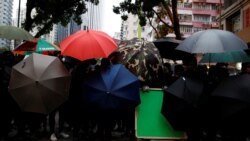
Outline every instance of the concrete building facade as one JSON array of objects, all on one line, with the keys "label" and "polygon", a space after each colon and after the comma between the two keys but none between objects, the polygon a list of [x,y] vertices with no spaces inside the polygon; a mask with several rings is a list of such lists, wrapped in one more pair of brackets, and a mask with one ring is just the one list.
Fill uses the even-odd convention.
[{"label": "concrete building facade", "polygon": [[[12,14],[13,4],[13,0],[1,0],[0,3],[0,25],[12,25]],[[0,47],[10,47],[11,43],[10,40],[8,40],[0,38]]]},{"label": "concrete building facade", "polygon": [[250,1],[248,0],[236,0],[232,1],[228,0],[230,1],[225,1],[225,8],[221,14],[222,15],[217,18],[220,19],[221,19],[222,28],[225,30],[227,30],[237,34],[238,35],[246,42],[250,44]]},{"label": "concrete building facade", "polygon": [[[224,0],[183,0],[183,2],[179,2],[178,5],[178,11],[180,27],[180,31],[184,38],[188,37],[189,36],[193,33],[199,31],[214,28],[219,28],[219,21],[216,20],[216,16],[220,15],[221,9],[221,5],[223,4]],[[138,23],[139,21],[137,17],[132,15],[129,15],[129,19],[125,22],[124,31],[126,33],[126,39],[131,39],[138,36],[137,35]],[[154,32],[152,27],[148,24],[146,26],[142,28],[142,34],[143,38],[150,41],[154,40],[155,33]],[[170,33],[166,36],[175,38],[175,33]],[[171,23],[171,21],[167,18],[163,20],[168,23]]]}]

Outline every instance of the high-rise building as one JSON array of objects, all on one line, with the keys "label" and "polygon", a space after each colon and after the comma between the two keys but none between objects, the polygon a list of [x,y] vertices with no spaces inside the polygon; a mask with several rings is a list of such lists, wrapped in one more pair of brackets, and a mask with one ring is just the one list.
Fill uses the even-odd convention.
[{"label": "high-rise building", "polygon": [[15,26],[21,27],[23,22],[25,21],[26,15],[26,8],[22,8],[21,6],[20,10],[19,21],[19,25],[17,24],[18,22],[18,16],[19,12],[18,14],[18,9],[16,9],[16,13],[17,17],[16,16],[14,20],[13,18],[14,23],[12,24]]},{"label": "high-rise building", "polygon": [[65,26],[65,27],[60,24],[55,25],[54,28],[53,33],[54,31],[54,41],[52,42],[59,43],[66,37],[81,29],[81,25],[78,25],[71,19],[67,26]]},{"label": "high-rise building", "polygon": [[[221,6],[222,5],[224,0],[182,0],[184,1],[178,3],[178,12],[180,27],[180,31],[183,37],[185,38],[189,36],[193,33],[199,31],[214,28],[219,28],[219,23],[216,19],[216,17],[220,14],[220,10]],[[137,37],[138,27],[138,23],[139,21],[137,17],[130,14],[128,19],[125,23],[124,30],[127,34],[126,38],[129,39],[133,39],[131,38]],[[145,40],[149,40],[150,41],[154,40],[155,33],[152,27],[147,23],[145,27],[142,28],[142,36]],[[175,33],[170,33],[166,36],[175,38]],[[171,23],[171,21],[166,17],[167,18],[163,19],[166,23]],[[156,28],[156,23],[153,22],[153,24]]]},{"label": "high-rise building", "polygon": [[[41,38],[43,38],[48,41],[54,43],[59,43],[66,37],[81,29],[85,30],[88,29],[101,30],[102,26],[102,17],[103,4],[101,0],[100,3],[97,5],[95,5],[89,2],[86,2],[86,6],[88,10],[85,14],[82,15],[82,19],[83,23],[80,25],[78,25],[72,20],[71,19],[67,26],[65,26],[65,27],[60,24],[55,25],[53,26],[53,30],[48,34],[42,36]],[[19,26],[25,19],[26,9],[24,9],[22,8],[20,12],[20,21]],[[14,25],[17,25],[17,17],[14,21]],[[36,28],[35,28],[32,33],[35,34],[36,34],[37,31]]]},{"label": "high-rise building", "polygon": [[82,29],[83,30],[92,29],[97,30],[101,30],[102,24],[102,17],[101,12],[103,8],[103,3],[100,1],[98,5],[95,5],[89,2],[86,2],[86,6],[88,10],[85,14],[82,15],[82,23],[81,25],[77,25],[72,19],[66,27],[65,27],[59,24],[57,25],[56,26],[54,30],[54,42],[59,43],[66,37],[72,34],[77,31]]},{"label": "high-rise building", "polygon": [[[193,33],[195,32],[213,28],[218,29],[219,27],[219,21],[216,20],[216,17],[219,16],[222,4],[223,4],[224,0],[183,0],[183,2],[178,3],[178,11],[180,27],[180,31],[184,38],[188,37],[189,36]],[[167,35],[171,37],[176,37],[174,36],[176,35],[172,34]]]},{"label": "high-rise building", "polygon": [[[11,25],[12,23],[12,14],[13,4],[13,0],[1,0],[0,3],[0,25]],[[0,47],[9,47],[11,42],[9,41],[11,40],[1,39],[0,37]]]},{"label": "high-rise building", "polygon": [[[86,18],[86,21],[84,23],[87,27],[88,29],[101,30],[103,21],[101,20],[103,20],[102,16],[103,10],[103,1],[99,1],[99,4],[97,5],[92,4],[94,3],[87,2],[87,6],[86,4],[88,10],[83,16],[87,17]],[[83,19],[85,19],[84,17]]]}]

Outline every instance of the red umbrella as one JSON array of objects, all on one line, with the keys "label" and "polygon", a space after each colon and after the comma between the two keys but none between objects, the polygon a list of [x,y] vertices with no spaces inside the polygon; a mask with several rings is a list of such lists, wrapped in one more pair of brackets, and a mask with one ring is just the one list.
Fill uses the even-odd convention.
[{"label": "red umbrella", "polygon": [[117,49],[117,45],[111,37],[107,34],[103,32],[99,31],[90,30],[84,31],[86,30],[81,30],[65,38],[60,44],[61,50],[61,54],[63,55],[72,57],[81,60],[81,61],[94,58],[107,58],[111,53]]}]

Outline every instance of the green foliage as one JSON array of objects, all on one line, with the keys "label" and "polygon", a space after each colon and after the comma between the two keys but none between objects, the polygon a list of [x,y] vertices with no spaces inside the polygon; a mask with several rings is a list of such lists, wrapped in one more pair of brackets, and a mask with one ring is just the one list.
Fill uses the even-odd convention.
[{"label": "green foliage", "polygon": [[[78,25],[82,23],[81,15],[85,13],[87,10],[86,6],[86,2],[90,2],[96,5],[99,3],[99,0],[27,0],[26,9],[27,7],[26,19],[24,23],[23,22],[23,26],[27,31],[31,31],[34,27],[37,27],[39,32],[37,33],[36,37],[39,37],[44,34],[48,33],[52,30],[53,26],[53,24],[57,24],[60,23],[64,26],[66,26],[72,18]],[[34,13],[31,12],[35,10],[36,12]]]},{"label": "green foliage", "polygon": [[147,21],[146,22],[146,18],[145,15],[139,15],[139,23],[141,26],[145,26]]},{"label": "green foliage", "polygon": [[[176,38],[180,38],[179,23],[178,17],[177,18],[176,15],[178,16],[177,12],[177,1],[179,0],[136,0],[133,2],[130,0],[125,0],[118,5],[120,6],[113,6],[113,12],[117,14],[121,14],[121,18],[124,20],[127,20],[128,16],[126,16],[130,13],[138,16],[140,25],[145,26],[148,20],[150,25],[152,26],[155,31],[157,38],[160,38],[165,36],[170,32],[174,31],[176,35]],[[173,26],[170,26],[168,22],[167,24],[164,20],[168,16]],[[154,27],[155,25],[151,22],[155,21],[157,25],[158,26]],[[152,9],[158,6],[158,10]],[[169,7],[173,7],[171,11]],[[156,17],[153,16],[157,15],[156,16]],[[172,13],[175,12],[174,14]]]},{"label": "green foliage", "polygon": [[173,31],[173,30],[164,24],[162,25],[158,25],[157,28],[159,31],[160,37],[166,36],[167,34]]}]

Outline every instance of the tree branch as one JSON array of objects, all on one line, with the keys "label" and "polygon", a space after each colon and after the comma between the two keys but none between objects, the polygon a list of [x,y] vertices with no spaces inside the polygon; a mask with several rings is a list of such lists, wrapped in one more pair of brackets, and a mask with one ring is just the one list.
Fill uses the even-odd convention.
[{"label": "tree branch", "polygon": [[23,25],[25,30],[27,31],[31,31],[33,23],[34,23],[34,21],[31,17],[31,12],[32,10],[35,6],[35,1],[33,0],[27,0],[26,7],[26,16],[24,25]]},{"label": "tree branch", "polygon": [[161,4],[161,8],[162,6],[166,11],[168,16],[172,24],[174,23],[174,18],[172,13],[169,7],[166,3],[167,2],[161,2],[160,6]]},{"label": "tree branch", "polygon": [[182,38],[180,31],[180,27],[178,15],[177,9],[177,5],[178,1],[176,0],[172,0],[172,10],[174,19],[172,20],[174,20],[173,24],[176,37],[176,39],[181,40]]},{"label": "tree branch", "polygon": [[37,34],[36,33],[35,38],[38,38],[43,35],[47,33],[46,31],[52,26],[53,26],[53,20],[51,20],[45,24],[41,29],[42,30],[39,30]]},{"label": "tree branch", "polygon": [[161,22],[167,26],[169,28],[173,28],[173,27],[169,25],[169,24],[162,20],[159,14],[153,9],[153,11]]},{"label": "tree branch", "polygon": [[148,20],[151,27],[152,27],[156,34],[157,38],[161,37],[160,36],[157,29],[153,26],[152,21],[148,16],[147,18]]}]

